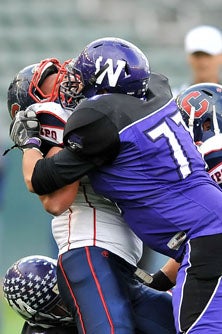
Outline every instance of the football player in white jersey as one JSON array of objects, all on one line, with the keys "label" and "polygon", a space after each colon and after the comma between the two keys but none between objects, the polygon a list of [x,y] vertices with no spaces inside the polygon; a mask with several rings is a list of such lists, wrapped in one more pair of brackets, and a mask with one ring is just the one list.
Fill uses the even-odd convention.
[{"label": "football player in white jersey", "polygon": [[[39,196],[45,209],[54,215],[52,222],[52,231],[59,249],[60,270],[58,272],[58,284],[61,295],[69,310],[75,318],[79,333],[119,333],[123,334],[138,333],[175,333],[171,302],[171,296],[166,293],[159,292],[145,286],[135,279],[134,272],[142,254],[142,242],[124,222],[116,205],[105,198],[94,193],[87,176],[74,183],[49,195]],[[58,104],[54,94],[50,97],[50,88],[54,89],[64,75],[64,66],[59,66],[57,61],[48,59],[39,64],[30,66],[19,73],[10,85],[8,92],[8,109],[13,118],[15,110],[23,110],[32,103],[44,101],[30,106],[30,112],[35,112],[41,124],[41,139],[44,146],[41,148],[44,154],[48,156],[54,154],[62,144],[62,131],[71,111],[63,108]],[[21,88],[26,85],[26,90]]]},{"label": "football player in white jersey", "polygon": [[177,103],[185,122],[189,128],[194,140],[203,156],[206,162],[209,174],[214,181],[222,188],[222,85],[214,83],[207,82],[189,86],[189,87],[181,92],[176,99]]}]

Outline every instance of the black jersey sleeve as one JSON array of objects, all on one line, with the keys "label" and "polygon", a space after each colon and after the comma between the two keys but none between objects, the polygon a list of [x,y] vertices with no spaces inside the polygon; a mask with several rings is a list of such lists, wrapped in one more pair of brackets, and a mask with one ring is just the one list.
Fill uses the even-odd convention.
[{"label": "black jersey sleeve", "polygon": [[32,177],[32,183],[34,190],[36,194],[41,195],[48,194],[68,184],[72,183],[77,180],[91,170],[95,169],[96,167],[94,164],[88,161],[82,160],[72,151],[68,148],[64,148],[54,156],[50,158],[42,159],[37,162],[34,169]]},{"label": "black jersey sleeve", "polygon": [[[80,158],[91,162],[98,166],[110,163],[114,160],[119,152],[120,146],[120,142],[118,130],[116,125],[107,114],[103,113],[100,109],[103,109],[103,104],[97,106],[97,109],[87,106],[77,110],[71,115],[65,127],[64,134],[64,145],[68,147],[77,154]],[[107,110],[107,104],[104,106]]]},{"label": "black jersey sleeve", "polygon": [[67,125],[64,131],[64,140],[65,148],[54,156],[50,158],[39,160],[36,165],[32,177],[32,184],[35,191],[38,195],[42,195],[50,193],[58,189],[79,179],[90,171],[102,165],[112,162],[119,152],[120,144],[118,131],[113,122],[105,115],[89,108],[85,108],[78,113],[74,112],[67,121]]}]

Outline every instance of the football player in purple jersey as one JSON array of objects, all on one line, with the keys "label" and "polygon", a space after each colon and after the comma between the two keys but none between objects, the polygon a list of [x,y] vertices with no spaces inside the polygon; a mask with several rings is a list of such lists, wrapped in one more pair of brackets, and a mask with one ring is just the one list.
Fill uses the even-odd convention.
[{"label": "football player in purple jersey", "polygon": [[[18,112],[11,125],[10,136],[15,143],[23,152],[23,171],[26,184],[29,190],[40,195],[49,194],[87,174],[95,191],[117,203],[125,220],[135,233],[150,247],[174,259],[181,264],[178,271],[176,284],[173,293],[174,316],[177,333],[222,333],[222,321],[220,314],[222,295],[221,271],[222,263],[221,255],[222,249],[222,220],[221,213],[222,193],[220,188],[211,178],[205,169],[205,163],[193,141],[174,100],[166,78],[160,75],[150,75],[149,62],[142,53],[139,64],[134,56],[135,46],[129,42],[116,38],[103,38],[90,43],[69,67],[68,79],[61,87],[61,99],[69,108],[78,103],[66,124],[63,137],[65,148],[51,158],[43,159],[40,149],[39,122],[31,110]],[[59,256],[58,276],[66,277],[66,257]],[[128,66],[129,61],[135,66]],[[80,101],[83,96],[88,98]]]},{"label": "football player in purple jersey", "polygon": [[[63,213],[53,218],[52,223],[52,231],[59,250],[59,254],[66,262],[66,276],[58,275],[58,285],[63,299],[75,318],[80,333],[105,333],[111,331],[117,333],[160,334],[174,334],[175,330],[172,311],[172,299],[168,293],[162,293],[146,287],[135,278],[134,274],[138,262],[142,254],[142,243],[123,220],[115,204],[94,193],[87,177],[83,177],[81,183],[77,182],[53,196],[41,196],[44,207],[56,216],[59,209]],[[63,76],[58,63],[51,59],[42,61],[40,64],[28,66],[17,75],[10,85],[8,92],[8,108],[11,116],[15,117],[11,110],[20,110],[31,103],[31,111],[35,111],[41,126],[41,152],[45,156],[60,148],[54,147],[47,153],[49,148],[53,146],[62,146],[62,132],[68,117],[72,113],[72,109],[63,109],[60,104],[49,102],[55,100],[56,94],[50,94],[52,86],[52,92],[56,91],[55,85]],[[69,208],[64,212],[64,203],[69,202]],[[79,190],[74,200],[74,193]],[[96,303],[96,318],[95,315],[95,301]],[[32,103],[41,101],[45,103]],[[66,289],[69,284],[71,289]]]},{"label": "football player in purple jersey", "polygon": [[32,255],[20,259],[13,264],[7,271],[3,280],[3,291],[5,299],[10,307],[25,320],[21,333],[22,334],[66,334],[78,334],[77,329],[74,321],[71,315],[67,310],[63,303],[57,287],[56,264],[57,261],[46,256],[38,255]]},{"label": "football player in purple jersey", "polygon": [[[222,85],[214,83],[207,82],[192,85],[181,91],[177,97],[176,102],[186,124],[190,131],[192,137],[199,150],[202,154],[206,163],[206,168],[212,179],[222,188],[222,106]],[[171,258],[162,269],[153,275],[153,279],[149,286],[163,291],[167,290],[170,285],[170,282],[175,282],[179,265],[174,261]]]}]

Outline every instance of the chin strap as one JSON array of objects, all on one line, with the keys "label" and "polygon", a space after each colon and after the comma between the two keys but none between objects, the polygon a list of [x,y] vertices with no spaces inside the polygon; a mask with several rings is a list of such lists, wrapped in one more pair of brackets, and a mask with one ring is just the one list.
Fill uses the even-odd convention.
[{"label": "chin strap", "polygon": [[3,152],[2,156],[4,156],[10,151],[15,148],[18,148],[22,150],[23,152],[26,149],[35,149],[39,151],[42,155],[42,153],[40,149],[41,143],[41,139],[36,137],[32,137],[28,139],[23,146],[19,146],[18,144],[13,145],[11,148],[7,149]]},{"label": "chin strap", "polygon": [[216,112],[216,108],[214,104],[213,106],[213,110],[212,115],[214,131],[215,135],[221,134],[220,133],[220,129],[218,123]]},{"label": "chin strap", "polygon": [[193,131],[194,126],[195,112],[195,108],[193,105],[191,108],[189,121],[188,125],[192,138],[194,138],[194,129]]},{"label": "chin strap", "polygon": [[18,148],[18,145],[16,144],[14,145],[10,148],[6,149],[3,153],[2,156],[5,156],[7,153],[15,148]]}]

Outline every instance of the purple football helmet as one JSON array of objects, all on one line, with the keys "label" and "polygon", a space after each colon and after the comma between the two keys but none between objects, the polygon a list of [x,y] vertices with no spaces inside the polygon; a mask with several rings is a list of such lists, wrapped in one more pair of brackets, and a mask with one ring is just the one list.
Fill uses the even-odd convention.
[{"label": "purple football helmet", "polygon": [[119,38],[108,37],[96,40],[87,45],[77,58],[70,62],[67,68],[68,73],[67,80],[62,82],[60,86],[60,101],[64,107],[73,107],[77,104],[75,102],[84,97],[88,98],[98,94],[107,93],[116,93],[127,94],[139,98],[145,98],[148,86],[150,75],[150,69],[148,59],[138,47],[129,42]]},{"label": "purple football helmet", "polygon": [[[192,134],[195,142],[203,142],[210,137],[218,133],[222,132],[222,85],[213,83],[201,83],[190,86],[179,94],[176,99],[176,101],[186,125],[190,128]],[[208,128],[205,126],[204,128],[204,122],[206,125],[206,121],[208,121]]]},{"label": "purple football helmet", "polygon": [[3,288],[4,296],[10,306],[26,320],[30,324],[45,327],[55,326],[60,324],[69,324],[74,322],[70,314],[67,310],[62,301],[57,287],[56,264],[56,260],[50,258],[45,256],[37,255],[22,258],[13,264],[7,271],[3,281]]}]

